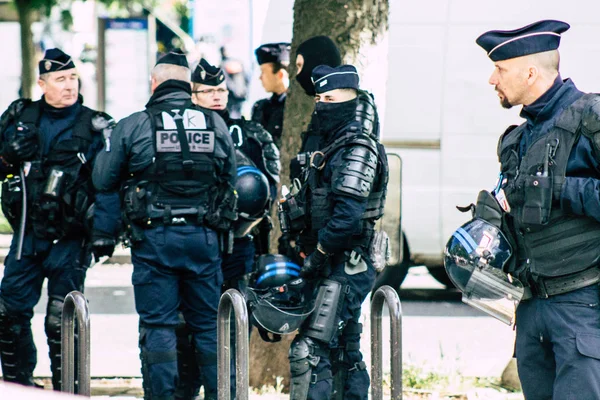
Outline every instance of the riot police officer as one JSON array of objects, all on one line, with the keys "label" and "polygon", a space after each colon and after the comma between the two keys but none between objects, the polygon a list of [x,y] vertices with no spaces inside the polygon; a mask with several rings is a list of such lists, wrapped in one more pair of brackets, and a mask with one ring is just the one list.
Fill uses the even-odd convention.
[{"label": "riot police officer", "polygon": [[278,146],[281,142],[281,137],[283,125],[285,103],[289,81],[288,71],[290,52],[290,43],[268,43],[260,46],[255,51],[256,58],[261,70],[260,80],[266,92],[272,93],[271,98],[257,101],[254,105],[252,111],[252,120],[262,125],[273,137]]},{"label": "riot police officer", "polygon": [[[299,246],[302,254],[307,254],[300,275],[314,284],[318,291],[314,312],[305,323],[291,345],[289,356],[291,371],[291,400],[329,399],[333,390],[332,372],[337,375],[335,390],[340,399],[367,399],[369,379],[359,346],[361,327],[359,320],[362,303],[372,288],[376,274],[373,264],[371,247],[375,221],[382,216],[388,177],[387,159],[384,148],[378,141],[376,130],[367,135],[355,117],[358,103],[358,74],[353,66],[343,65],[336,68],[321,66],[314,69],[312,75],[316,92],[315,118],[321,137],[321,146],[311,157],[300,188],[295,187],[282,205],[283,215],[288,226],[301,227]],[[289,204],[292,200],[297,204],[309,204],[302,212],[287,213]]]},{"label": "riot police officer", "polygon": [[2,209],[15,233],[5,263],[5,268],[0,290],[0,355],[4,380],[33,386],[32,376],[37,360],[30,322],[34,307],[40,298],[44,278],[48,278],[48,303],[45,321],[45,329],[48,340],[53,388],[60,391],[61,335],[61,316],[65,295],[74,290],[82,291],[86,274],[91,258],[87,215],[94,200],[91,173],[95,158],[112,126],[112,119],[106,114],[94,111],[84,106],[78,88],[78,74],[71,57],[58,49],[48,49],[39,64],[39,85],[44,93],[40,100],[20,99],[12,103],[0,118],[0,134],[3,142],[0,151],[0,175],[4,181],[2,185]]},{"label": "riot police officer", "polygon": [[[208,63],[205,59],[201,59],[192,75],[192,101],[202,107],[213,110],[223,118],[230,131],[236,151],[236,159],[238,167],[238,177],[236,185],[238,196],[238,219],[234,225],[234,242],[232,254],[224,254],[222,266],[224,280],[222,291],[233,288],[245,294],[247,286],[247,276],[253,269],[255,254],[267,254],[269,250],[269,236],[272,225],[268,214],[276,195],[280,169],[279,152],[270,134],[260,124],[240,118],[233,120],[227,110],[228,94],[223,70]],[[178,358],[180,377],[176,398],[184,400],[196,397],[202,382],[195,360],[189,357],[189,331],[183,320],[178,329]],[[235,359],[235,333],[232,329],[232,359]],[[231,368],[232,383],[235,383],[235,368]],[[232,384],[232,398],[235,398],[235,385]]]},{"label": "riot police officer", "polygon": [[[132,246],[133,281],[136,309],[140,317],[140,346],[145,399],[173,399],[178,378],[175,328],[179,323],[178,311],[182,312],[190,329],[197,362],[201,367],[206,399],[215,399],[217,390],[216,349],[216,330],[217,310],[222,282],[221,251],[226,248],[231,225],[236,218],[236,198],[235,189],[236,167],[233,143],[225,125],[217,114],[194,105],[191,99],[190,72],[185,55],[178,50],[173,50],[158,61],[152,72],[152,95],[144,111],[135,113],[119,122],[110,138],[110,146],[99,155],[93,178],[96,189],[110,199],[120,188],[123,199],[123,217]],[[97,207],[97,217],[117,222],[118,214],[106,207]]]},{"label": "riot police officer", "polygon": [[503,210],[502,225],[503,233],[511,238],[514,255],[506,270],[525,285],[525,293],[516,310],[516,342],[515,351],[520,379],[526,399],[600,399],[600,343],[599,280],[600,200],[597,193],[600,183],[600,104],[598,95],[581,93],[570,79],[563,80],[560,75],[558,49],[562,33],[569,29],[569,25],[561,21],[543,20],[515,30],[486,32],[477,39],[477,44],[485,50],[495,68],[488,82],[493,85],[504,108],[522,105],[520,116],[527,120],[519,126],[512,126],[501,136],[498,147],[501,173],[494,195]]}]

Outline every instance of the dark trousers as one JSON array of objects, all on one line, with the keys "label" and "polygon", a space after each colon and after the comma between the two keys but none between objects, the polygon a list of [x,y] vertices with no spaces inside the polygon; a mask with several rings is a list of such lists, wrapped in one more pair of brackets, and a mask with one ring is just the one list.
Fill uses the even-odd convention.
[{"label": "dark trousers", "polygon": [[140,317],[140,343],[144,389],[151,394],[145,398],[172,398],[175,393],[178,377],[175,329],[179,323],[179,311],[183,314],[189,328],[205,388],[205,399],[216,398],[217,378],[216,354],[217,348],[217,311],[222,281],[221,264],[217,234],[208,228],[191,226],[170,226],[146,230],[144,240],[132,248],[132,260],[134,267],[132,279],[134,290],[136,309]]},{"label": "dark trousers", "polygon": [[[27,233],[24,238],[21,261],[16,260],[18,237],[14,235],[5,263],[4,275],[0,285],[0,299],[6,309],[10,322],[5,322],[3,328],[7,331],[1,334],[4,346],[16,348],[18,361],[17,372],[19,382],[26,383],[32,377],[37,361],[37,352],[33,339],[30,320],[33,316],[33,310],[40,298],[44,278],[48,279],[47,291],[50,304],[54,299],[62,302],[68,293],[75,290],[83,291],[85,276],[91,260],[91,256],[82,239],[64,239],[55,243],[37,238]],[[51,367],[55,389],[60,390],[60,314],[50,316],[48,312],[46,318],[46,331],[50,348]],[[10,335],[10,332],[18,332],[18,335]]]},{"label": "dark trousers", "polygon": [[517,308],[516,325],[516,355],[519,375],[526,400],[585,400],[600,399],[600,287],[596,284],[561,295],[552,296],[546,299],[534,298],[521,302]]},{"label": "dark trousers", "polygon": [[[221,293],[232,288],[238,290],[244,297],[246,293],[247,283],[246,274],[251,272],[254,262],[255,248],[254,243],[250,237],[244,237],[235,240],[232,254],[223,256],[222,268],[224,277]],[[198,365],[193,360],[189,359],[183,351],[179,351],[179,358],[178,363],[180,374],[185,379],[180,379],[177,390],[176,399],[181,400],[188,400],[195,399],[203,383]],[[235,387],[236,376],[235,361],[236,354],[235,337],[235,319],[232,312],[230,324],[230,349],[231,365],[230,369],[231,387],[231,398],[235,399],[236,392]],[[180,349],[186,349],[189,345],[189,330],[183,321],[184,326],[180,326],[177,340]]]},{"label": "dark trousers", "polygon": [[[343,399],[348,400],[367,400],[370,381],[367,370],[355,367],[362,362],[362,354],[359,348],[360,334],[356,327],[360,322],[361,306],[372,288],[376,274],[373,267],[369,267],[366,271],[352,275],[346,274],[344,262],[334,267],[328,279],[339,281],[347,287],[347,292],[344,296],[342,306],[336,322],[337,326],[342,327],[329,343],[319,343],[323,348],[329,350],[329,356],[322,356],[311,374],[322,375],[328,370],[338,372],[343,369],[347,372]],[[308,400],[326,400],[331,398],[333,387],[333,381],[331,377],[311,384],[308,393]],[[299,335],[304,334],[301,328]]]}]

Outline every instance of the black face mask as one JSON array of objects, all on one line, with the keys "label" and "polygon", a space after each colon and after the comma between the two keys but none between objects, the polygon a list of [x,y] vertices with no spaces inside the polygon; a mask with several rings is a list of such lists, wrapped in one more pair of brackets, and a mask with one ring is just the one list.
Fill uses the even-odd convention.
[{"label": "black face mask", "polygon": [[303,68],[300,73],[296,75],[296,79],[307,95],[312,97],[316,94],[313,83],[311,79],[311,75],[312,69],[307,68]]},{"label": "black face mask", "polygon": [[314,68],[320,65],[327,65],[331,67],[338,67],[341,63],[341,58],[340,53],[336,45],[329,37],[323,36],[315,36],[298,45],[297,54],[302,55],[304,59],[304,64],[301,72],[296,75],[296,80],[310,97],[315,95],[314,86],[311,79],[311,75]]},{"label": "black face mask", "polygon": [[338,103],[333,103],[317,102],[315,106],[314,120],[322,136],[328,137],[344,125],[354,120],[356,112],[357,102],[357,98],[349,101]]}]

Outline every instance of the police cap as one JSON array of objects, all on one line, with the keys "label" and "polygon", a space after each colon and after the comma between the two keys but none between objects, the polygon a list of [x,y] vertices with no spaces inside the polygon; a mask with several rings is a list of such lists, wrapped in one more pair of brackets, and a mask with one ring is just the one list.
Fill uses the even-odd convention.
[{"label": "police cap", "polygon": [[272,43],[264,44],[259,47],[255,50],[255,54],[259,65],[267,63],[276,63],[289,64],[290,56],[290,50],[291,48],[290,43],[281,42],[283,43]]},{"label": "police cap", "polygon": [[75,68],[72,58],[61,50],[56,48],[46,50],[44,57],[39,63],[39,75],[47,73]]},{"label": "police cap", "polygon": [[223,82],[225,78],[223,70],[219,67],[211,65],[208,61],[202,58],[196,67],[191,77],[191,82],[212,86],[217,86]]},{"label": "police cap", "polygon": [[500,61],[532,54],[555,50],[559,47],[561,34],[569,29],[570,25],[564,22],[555,20],[542,20],[518,29],[506,31],[497,30],[486,32],[477,38],[476,43],[486,51],[489,58],[493,61]]},{"label": "police cap", "polygon": [[166,54],[157,61],[156,65],[163,64],[169,64],[189,68],[188,62],[186,57],[182,50],[176,47]]},{"label": "police cap", "polygon": [[332,67],[325,65],[320,65],[313,69],[312,76],[312,80],[317,94],[327,92],[336,89],[345,89],[343,88],[359,90],[359,76],[355,67],[351,65],[342,65],[338,67]]}]

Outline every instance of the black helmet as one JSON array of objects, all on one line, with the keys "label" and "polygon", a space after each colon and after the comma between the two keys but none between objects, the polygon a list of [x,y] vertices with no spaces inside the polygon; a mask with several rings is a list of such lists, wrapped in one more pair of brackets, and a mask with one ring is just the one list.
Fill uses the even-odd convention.
[{"label": "black helmet", "polygon": [[265,214],[270,196],[270,192],[269,183],[266,177],[259,169],[252,165],[244,165],[237,168],[237,181],[235,187],[238,194],[238,218],[234,225],[234,237],[244,237],[262,220]]},{"label": "black helmet", "polygon": [[489,314],[510,325],[514,322],[514,313],[517,305],[523,295],[523,284],[503,270],[513,253],[510,243],[502,231],[497,227],[482,219],[476,218],[463,225],[455,231],[446,245],[444,263],[446,271],[451,280],[462,293],[464,302]]},{"label": "black helmet", "polygon": [[[297,330],[304,321],[313,311],[313,302],[303,279],[299,277],[300,267],[284,256],[267,254],[259,257],[253,283],[248,289],[247,299],[251,323],[257,327],[262,338],[266,341],[280,341],[280,335],[289,334]],[[269,338],[268,333],[275,334],[275,339]]]}]

